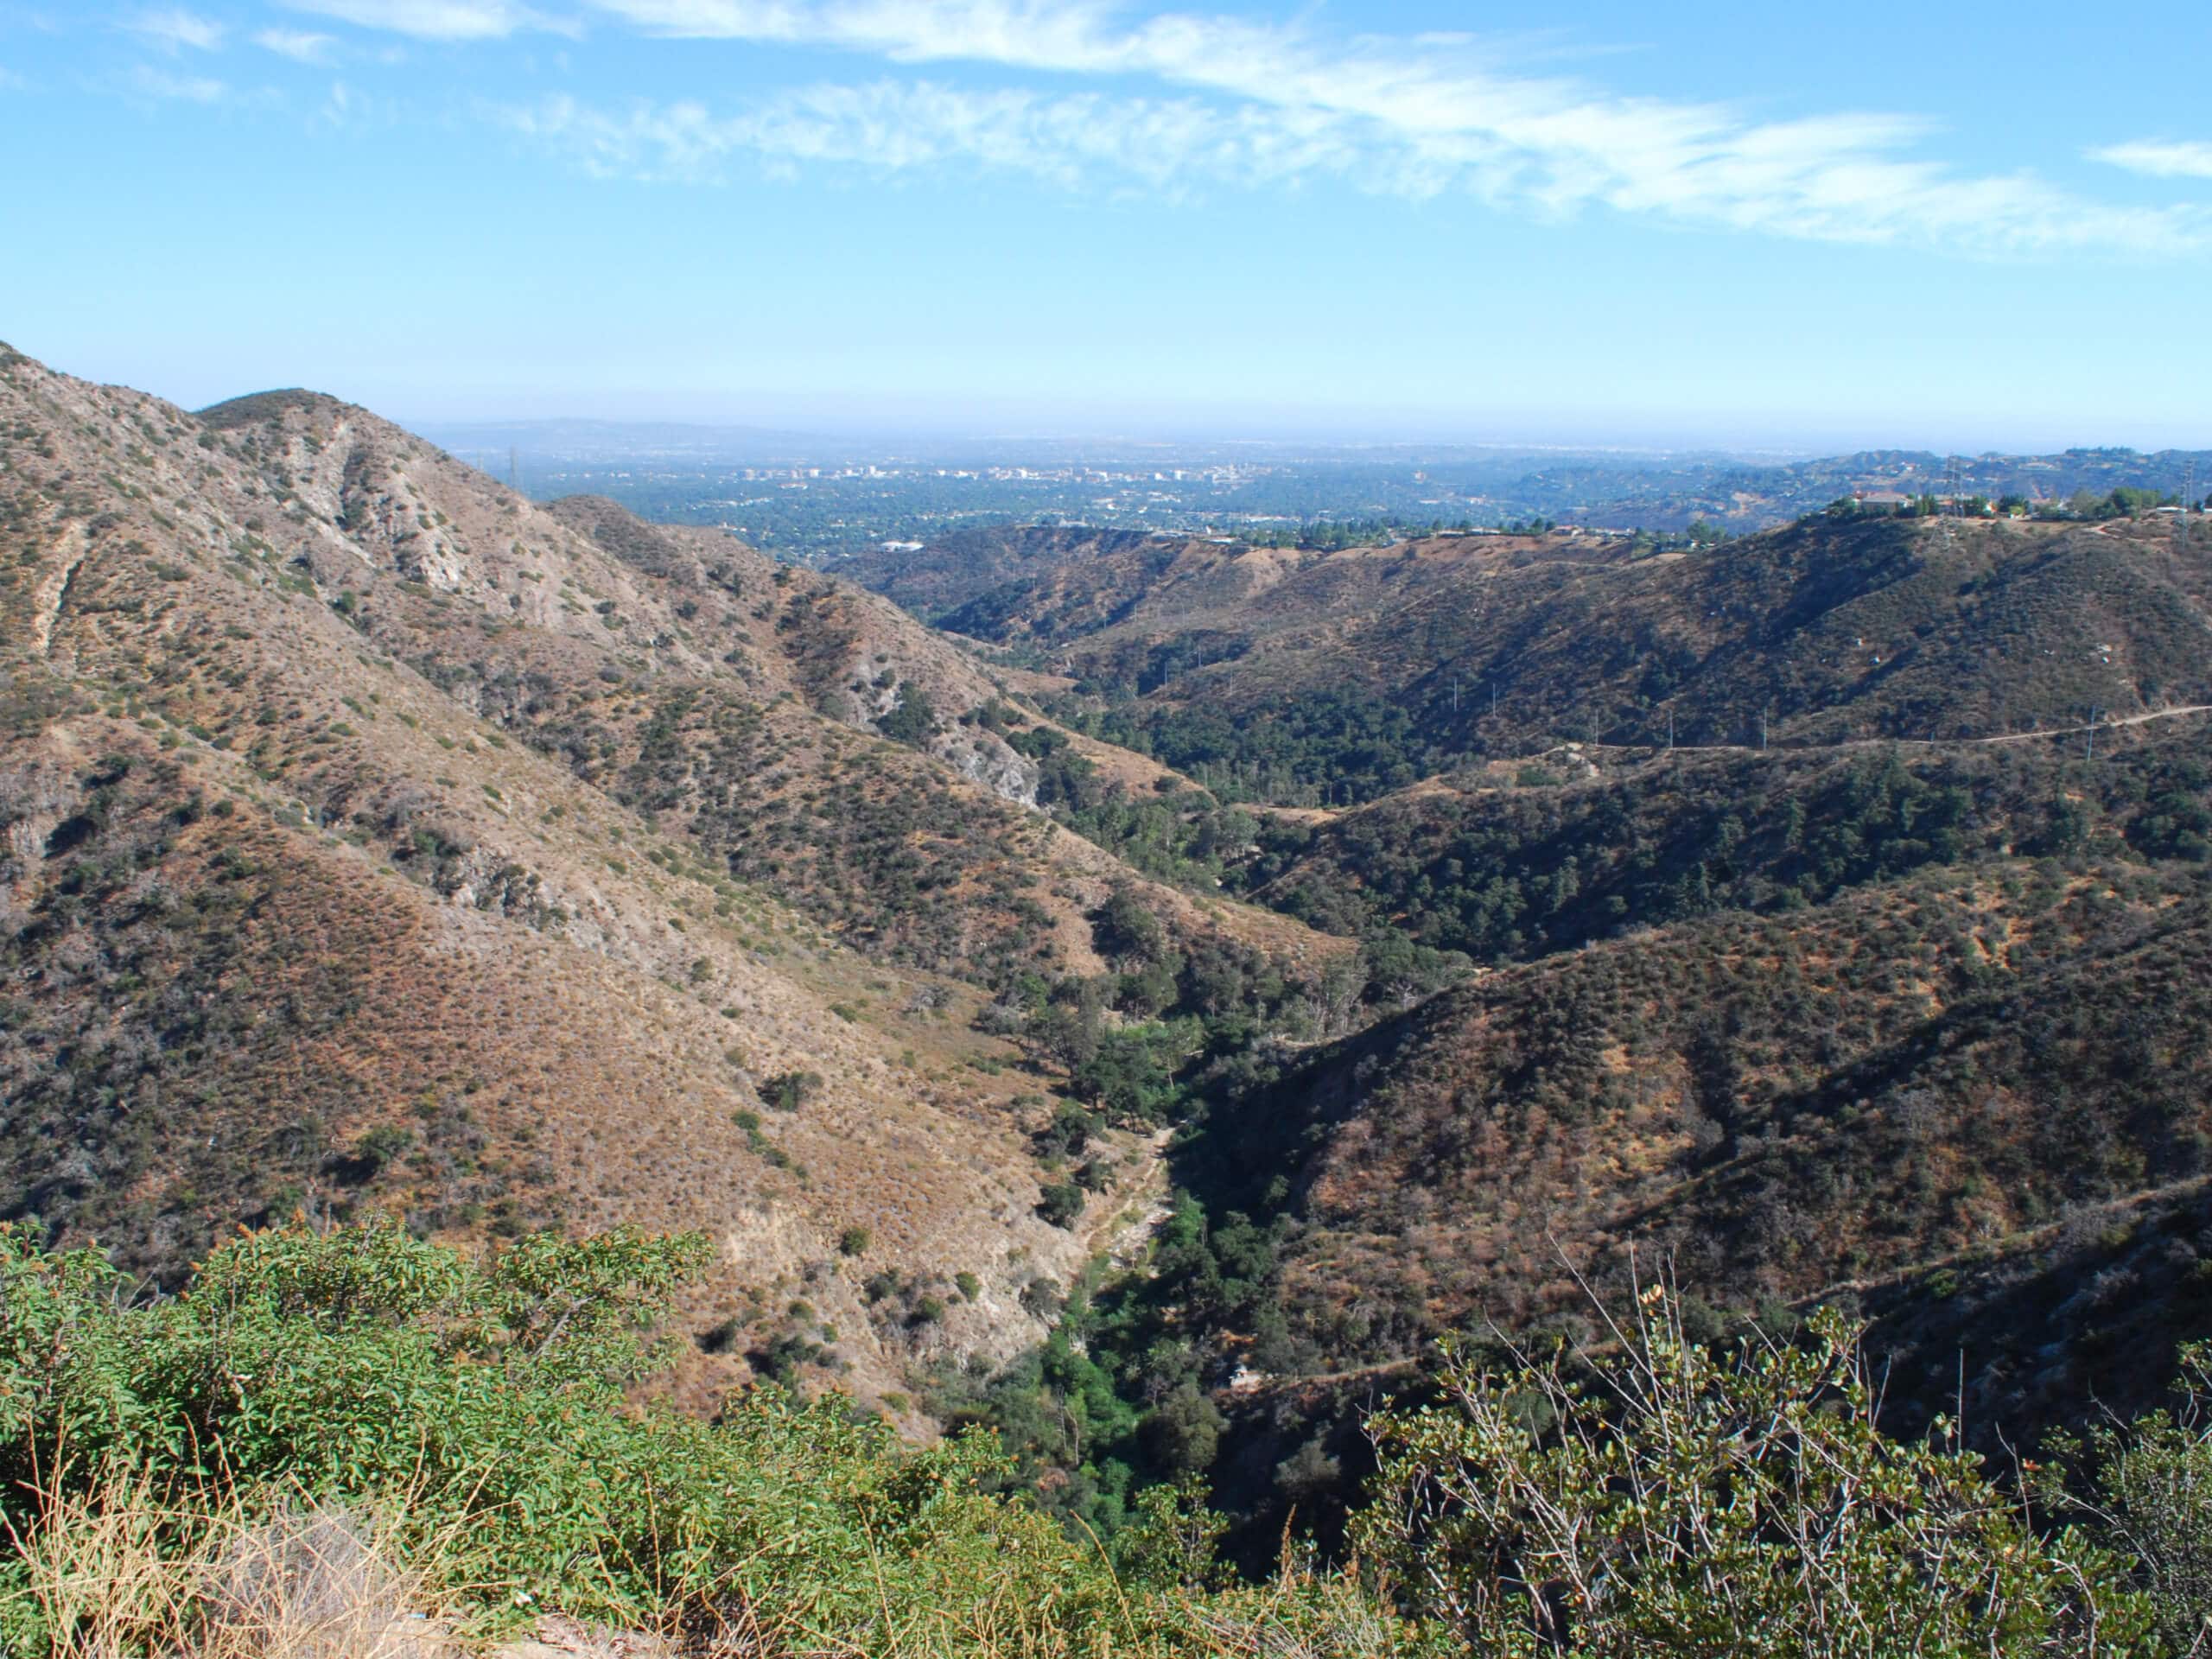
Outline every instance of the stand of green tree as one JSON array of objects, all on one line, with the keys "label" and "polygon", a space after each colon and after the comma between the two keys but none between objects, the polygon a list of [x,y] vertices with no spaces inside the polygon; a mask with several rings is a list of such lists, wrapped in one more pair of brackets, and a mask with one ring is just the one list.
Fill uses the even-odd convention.
[{"label": "stand of green tree", "polygon": [[1134,700],[1143,687],[1140,681],[1120,685],[1088,683],[1080,690],[1106,697],[1102,707],[1072,700],[1052,706],[1054,717],[1072,729],[1151,757],[1198,780],[1221,800],[1321,804],[1370,800],[1413,783],[1439,765],[1444,753],[1421,734],[1413,715],[1397,702],[1355,689],[1322,690],[1277,707],[1251,708],[1229,714],[1185,704],[1153,705]]}]

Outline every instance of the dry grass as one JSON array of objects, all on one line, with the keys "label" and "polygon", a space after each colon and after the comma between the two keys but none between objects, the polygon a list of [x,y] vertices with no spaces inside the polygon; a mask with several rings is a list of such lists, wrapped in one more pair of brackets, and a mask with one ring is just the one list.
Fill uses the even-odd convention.
[{"label": "dry grass", "polygon": [[50,1635],[54,1659],[138,1659],[142,1656],[194,1655],[199,1659],[420,1659],[442,1644],[442,1627],[423,1611],[432,1604],[430,1577],[421,1563],[440,1554],[435,1539],[428,1549],[405,1549],[385,1516],[291,1494],[259,1504],[232,1493],[156,1491],[143,1476],[123,1476],[73,1494],[56,1481],[45,1500],[46,1518],[33,1534],[14,1540],[26,1568],[22,1592]]},{"label": "dry grass", "polygon": [[957,1609],[885,1611],[884,1626],[842,1640],[810,1625],[804,1605],[769,1606],[735,1592],[672,1586],[670,1605],[646,1629],[616,1630],[548,1611],[522,1633],[465,1609],[468,1592],[443,1566],[461,1554],[460,1536],[410,1537],[404,1500],[387,1508],[319,1500],[296,1491],[257,1501],[222,1485],[160,1492],[143,1475],[120,1474],[76,1493],[57,1478],[39,1497],[45,1517],[34,1532],[9,1538],[24,1566],[14,1625],[29,1611],[47,1632],[51,1659],[1050,1659],[1116,1652],[1136,1659],[1357,1659],[1405,1652],[1406,1627],[1335,1575],[1324,1580],[1290,1565],[1273,1585],[1218,1599],[1192,1593],[1181,1631],[1170,1635],[1125,1599],[1109,1631],[1040,1618],[1010,1572],[1005,1592]]}]

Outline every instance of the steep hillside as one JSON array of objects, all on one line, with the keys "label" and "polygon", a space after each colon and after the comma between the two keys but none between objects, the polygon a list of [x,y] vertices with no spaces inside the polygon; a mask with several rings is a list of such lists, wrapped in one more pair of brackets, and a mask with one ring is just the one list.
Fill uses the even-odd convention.
[{"label": "steep hillside", "polygon": [[[996,986],[1021,969],[1096,971],[1085,916],[1127,873],[1093,846],[1020,809],[1035,798],[1036,766],[976,716],[998,691],[960,652],[886,602],[847,584],[775,563],[719,532],[650,528],[603,501],[573,500],[542,514],[364,412],[309,399],[238,429],[246,451],[287,479],[317,480],[344,536],[302,549],[317,582],[365,635],[464,704],[570,765],[579,778],[695,841],[711,860],[785,898],[868,951]],[[1220,926],[1269,950],[1296,941],[1272,920],[1218,906],[1202,918],[1179,893],[1151,892],[1155,908],[1202,931]],[[238,404],[210,414],[235,423]]]},{"label": "steep hillside", "polygon": [[2212,1184],[2193,1178],[2101,1205],[2084,1206],[2044,1225],[1994,1243],[1980,1243],[1909,1269],[1824,1287],[1823,1298],[1872,1319],[1871,1344],[1890,1370],[1890,1424],[1899,1433],[1919,1433],[1934,1415],[1966,1408],[1968,1436],[1978,1447],[2002,1460],[2039,1426],[2127,1414],[2170,1405],[2177,1345],[2212,1328]]},{"label": "steep hillside", "polygon": [[0,1207],[68,1242],[99,1235],[143,1270],[172,1274],[236,1222],[386,1208],[434,1232],[696,1225],[721,1241],[721,1262],[688,1312],[701,1342],[680,1386],[712,1394],[761,1362],[818,1361],[887,1389],[920,1354],[1009,1353],[1042,1332],[1033,1281],[1065,1281],[1116,1210],[1072,1229],[1042,1220],[1033,1132],[1048,1109],[1024,1054],[969,1027],[1005,976],[1096,969],[1091,912],[1127,889],[1177,937],[1303,952],[1311,937],[1294,923],[1155,887],[1020,804],[1026,762],[989,729],[958,719],[996,695],[963,656],[879,599],[772,564],[721,536],[658,533],[591,501],[543,512],[363,411],[306,393],[265,394],[193,416],[135,392],[84,385],[11,353],[0,359],[0,918],[6,1146]]},{"label": "steep hillside", "polygon": [[1573,1311],[1581,1298],[1568,1266],[1613,1277],[1630,1246],[1672,1254],[1686,1287],[1718,1303],[1797,1299],[1855,1275],[1885,1273],[2046,1223],[2069,1210],[2204,1174],[2212,1124],[2212,893],[2201,863],[2111,861],[1945,868],[1853,892],[1820,909],[1769,918],[1736,912],[1490,974],[1349,1042],[1210,1125],[1216,1155],[1238,1170],[1243,1198],[1289,1215],[1283,1296],[1328,1351],[1344,1360],[1403,1354],[1426,1333],[1483,1313],[1514,1326]]},{"label": "steep hillside", "polygon": [[1058,709],[1098,734],[1142,748],[1215,788],[1306,805],[1375,796],[1469,758],[1529,755],[1568,740],[1621,746],[1678,743],[1821,745],[1858,737],[1982,737],[2212,700],[2207,618],[2212,597],[2212,537],[2200,523],[2184,548],[2170,519],[2077,525],[1820,518],[1695,552],[1635,557],[1630,543],[1586,537],[1450,537],[1332,552],[1198,544],[1076,563],[984,595],[944,618],[946,627],[1033,652],[1091,695]]},{"label": "steep hillside", "polygon": [[1852,743],[1832,748],[1662,753],[1571,745],[1528,761],[1502,761],[1428,781],[1356,810],[1268,827],[1268,849],[1241,872],[1260,900],[1329,930],[1353,935],[1382,925],[1482,961],[1513,961],[1731,908],[1784,914],[1916,869],[2006,855],[2065,855],[2094,845],[2147,858],[2202,858],[2212,847],[2212,709],[2071,734],[1986,743]]},{"label": "steep hillside", "polygon": [[1073,1413],[1085,1444],[1128,1456],[1096,1402],[1102,1376],[1127,1401],[1173,1402],[1202,1385],[1221,1418],[1207,1466],[1249,1560],[1264,1561],[1293,1510],[1328,1534],[1368,1454],[1356,1425],[1376,1392],[1417,1385],[1435,1335],[1589,1329],[1589,1294],[1625,1296],[1631,1262],[1675,1273],[1713,1338],[1753,1316],[1783,1333],[1816,1302],[1863,1303],[1910,1388],[1894,1421],[1918,1427],[1969,1388],[1977,1445],[1993,1451],[2091,1414],[2099,1400],[2149,1408],[2172,1376],[2177,1342],[2212,1331],[2210,1235],[2190,1224],[2211,1180],[2212,1025],[2212,715],[2200,710],[2095,733],[2012,741],[1669,754],[1579,747],[1463,771],[1348,812],[1208,813],[1225,880],[1362,945],[1324,986],[1342,1039],[1322,1047],[1268,1033],[1205,1098],[1172,1165],[1186,1192],[1143,1271],[1104,1284],[1087,1310],[1081,1351],[1002,1377],[978,1409],[1049,1467],[1044,1489],[1082,1499],[1088,1479],[1050,1413]]}]

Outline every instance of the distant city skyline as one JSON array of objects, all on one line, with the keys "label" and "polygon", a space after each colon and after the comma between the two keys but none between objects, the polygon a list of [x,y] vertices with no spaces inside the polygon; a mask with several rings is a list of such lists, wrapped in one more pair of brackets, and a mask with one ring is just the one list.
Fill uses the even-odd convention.
[{"label": "distant city skyline", "polygon": [[2212,446],[2202,296],[2212,290],[2212,118],[2202,92],[2212,11],[2166,0],[2110,15],[2031,15],[1991,3],[1777,10],[1726,0],[1671,16],[1607,0],[1535,9],[1404,3],[1150,5],[982,0],[0,0],[0,136],[12,233],[0,240],[0,337],[71,373],[131,383],[191,406],[274,385],[312,385],[414,424],[559,417],[727,423],[846,436],[1459,442],[1826,454],[1870,446],[1977,451]]}]

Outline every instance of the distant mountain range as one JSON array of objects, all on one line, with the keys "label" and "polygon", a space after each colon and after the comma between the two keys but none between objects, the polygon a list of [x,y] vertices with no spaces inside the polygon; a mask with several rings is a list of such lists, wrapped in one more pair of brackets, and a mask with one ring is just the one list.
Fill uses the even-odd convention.
[{"label": "distant mountain range", "polygon": [[510,450],[538,463],[601,463],[650,461],[682,463],[819,464],[862,454],[863,446],[823,434],[767,428],[676,423],[614,422],[580,417],[511,422],[423,423],[422,434],[454,454],[480,461],[487,471],[498,473]]}]

